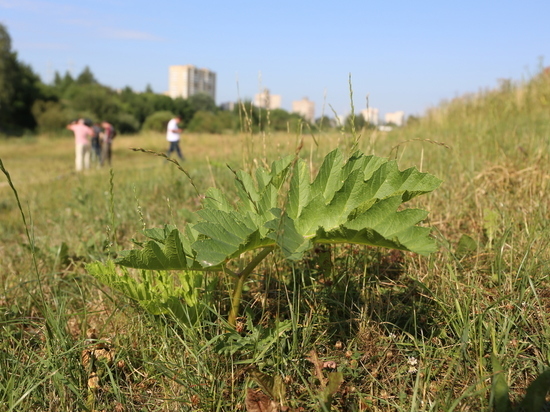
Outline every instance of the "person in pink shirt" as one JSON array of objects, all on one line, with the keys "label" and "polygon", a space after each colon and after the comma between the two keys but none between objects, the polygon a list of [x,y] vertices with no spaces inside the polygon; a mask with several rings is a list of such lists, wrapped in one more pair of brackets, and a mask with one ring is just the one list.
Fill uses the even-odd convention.
[{"label": "person in pink shirt", "polygon": [[88,137],[92,137],[94,133],[92,129],[84,123],[84,119],[80,118],[77,122],[73,122],[65,127],[73,131],[75,138],[75,161],[76,171],[80,171],[90,168],[91,146]]}]

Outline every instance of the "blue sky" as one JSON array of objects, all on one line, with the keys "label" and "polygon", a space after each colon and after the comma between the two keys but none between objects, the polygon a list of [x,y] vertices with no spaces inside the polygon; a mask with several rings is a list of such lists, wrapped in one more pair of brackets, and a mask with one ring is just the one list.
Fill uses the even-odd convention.
[{"label": "blue sky", "polygon": [[546,66],[550,58],[550,0],[498,1],[395,1],[346,0],[342,1],[306,0],[253,1],[81,0],[0,0],[0,22],[6,26],[20,60],[30,65],[46,82],[51,81],[54,71],[64,72],[70,70],[76,76],[88,65],[100,83],[116,88],[127,86],[141,92],[149,83],[154,91],[161,93],[168,89],[168,65],[191,64],[217,72],[217,103],[252,98],[260,89],[268,88],[272,94],[281,94],[283,108],[290,110],[292,101],[307,97],[316,103],[316,118],[323,112],[332,116],[332,108],[339,114],[350,113],[349,75],[352,82],[355,111],[366,108],[367,95],[371,107],[379,108],[381,114],[402,110],[408,115],[421,114],[428,108],[459,95],[497,86],[498,79],[507,78],[519,81],[537,72],[541,57]]}]

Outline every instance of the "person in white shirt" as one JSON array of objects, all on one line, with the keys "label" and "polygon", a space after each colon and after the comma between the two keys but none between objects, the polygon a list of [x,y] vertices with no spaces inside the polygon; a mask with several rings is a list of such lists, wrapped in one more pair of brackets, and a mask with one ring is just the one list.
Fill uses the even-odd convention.
[{"label": "person in white shirt", "polygon": [[167,133],[166,137],[169,144],[169,148],[167,153],[167,157],[170,157],[171,153],[175,151],[181,160],[185,160],[183,156],[179,145],[180,139],[180,135],[183,130],[178,126],[181,121],[181,115],[177,115],[169,121],[167,127]]}]

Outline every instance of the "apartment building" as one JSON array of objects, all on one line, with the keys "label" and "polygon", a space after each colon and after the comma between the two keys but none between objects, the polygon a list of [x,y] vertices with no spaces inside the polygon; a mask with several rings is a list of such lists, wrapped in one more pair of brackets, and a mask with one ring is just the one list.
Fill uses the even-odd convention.
[{"label": "apartment building", "polygon": [[261,93],[256,94],[254,97],[254,103],[253,101],[254,106],[270,110],[277,109],[281,108],[281,95],[272,95],[268,89],[264,89]]},{"label": "apartment building", "polygon": [[300,114],[307,122],[313,123],[315,119],[315,104],[306,97],[301,100],[292,102],[292,112]]},{"label": "apartment building", "polygon": [[173,98],[181,97],[186,99],[195,94],[203,93],[211,96],[214,101],[216,100],[216,73],[204,68],[198,68],[192,65],[173,65],[169,67],[169,89],[167,94]]},{"label": "apartment building", "polygon": [[405,113],[402,111],[398,111],[396,112],[386,113],[385,116],[385,122],[387,123],[391,123],[395,125],[400,127],[404,125],[405,121]]},{"label": "apartment building", "polygon": [[379,109],[370,107],[365,109],[361,110],[361,113],[366,122],[367,122],[375,126],[378,126],[379,122]]}]

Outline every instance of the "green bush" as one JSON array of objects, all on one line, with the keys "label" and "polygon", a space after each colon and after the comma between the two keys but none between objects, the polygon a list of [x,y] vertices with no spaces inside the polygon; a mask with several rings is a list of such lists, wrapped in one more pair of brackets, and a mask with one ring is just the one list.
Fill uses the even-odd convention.
[{"label": "green bush", "polygon": [[299,125],[303,121],[299,115],[295,113],[290,113],[282,109],[274,109],[267,112],[266,110],[265,117],[266,117],[264,121],[265,125],[270,127],[273,131],[288,131],[295,132]]},{"label": "green bush", "polygon": [[216,119],[220,128],[222,132],[227,131],[238,131],[239,125],[238,118],[232,112],[228,111],[220,111],[216,113]]},{"label": "green bush", "polygon": [[107,118],[106,120],[110,121],[118,132],[128,134],[137,132],[139,129],[139,121],[132,114],[128,113],[121,113],[111,118]]},{"label": "green bush", "polygon": [[165,132],[168,123],[170,119],[174,117],[173,113],[169,111],[157,111],[146,118],[143,124],[142,129],[144,131],[152,131]]},{"label": "green bush", "polygon": [[232,112],[226,111],[220,111],[216,113],[205,111],[197,111],[187,126],[187,130],[191,132],[217,133],[221,133],[229,131],[238,131],[238,119]]},{"label": "green bush", "polygon": [[69,123],[70,119],[69,114],[64,111],[60,103],[51,101],[36,100],[32,107],[32,113],[36,120],[40,132],[46,132],[55,131],[64,128]]}]

